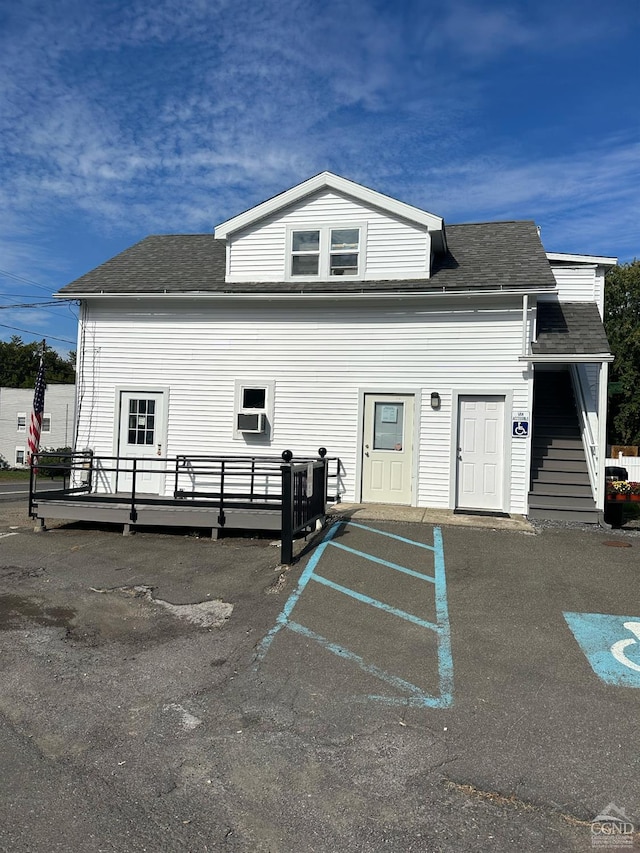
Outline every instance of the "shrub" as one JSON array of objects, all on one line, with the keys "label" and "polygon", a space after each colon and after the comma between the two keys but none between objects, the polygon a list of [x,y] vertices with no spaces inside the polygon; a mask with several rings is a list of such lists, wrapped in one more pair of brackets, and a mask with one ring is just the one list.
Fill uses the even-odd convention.
[{"label": "shrub", "polygon": [[67,476],[70,474],[71,448],[65,446],[64,448],[48,449],[41,451],[38,457],[38,472],[39,476],[47,476],[51,478]]}]

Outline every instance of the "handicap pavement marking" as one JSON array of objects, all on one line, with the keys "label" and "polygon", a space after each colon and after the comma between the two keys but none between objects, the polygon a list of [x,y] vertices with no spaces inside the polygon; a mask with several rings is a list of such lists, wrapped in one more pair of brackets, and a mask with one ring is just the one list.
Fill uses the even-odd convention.
[{"label": "handicap pavement marking", "polygon": [[[264,659],[277,633],[284,627],[315,641],[326,650],[357,665],[364,671],[378,678],[398,690],[411,694],[407,699],[373,695],[367,698],[387,703],[439,708],[450,707],[453,703],[453,667],[451,647],[451,636],[446,589],[445,565],[441,530],[438,526],[433,529],[433,545],[429,545],[391,533],[357,523],[340,521],[334,524],[328,531],[307,565],[299,580],[297,588],[291,594],[273,627],[258,645],[257,665]],[[335,643],[291,619],[292,611],[310,580],[317,582],[358,601],[363,604],[374,607],[436,633],[438,662],[439,696],[428,695],[419,687],[374,665],[348,649]],[[327,547],[335,547],[395,571],[401,572],[434,586],[436,622],[430,622],[324,578],[316,570]],[[333,540],[341,527],[348,524],[371,533],[397,540],[431,552],[434,556],[434,575],[428,575],[349,547]]]},{"label": "handicap pavement marking", "polygon": [[582,613],[564,612],[564,617],[575,638],[597,676],[607,684],[640,688],[640,617],[630,617],[592,613]]}]

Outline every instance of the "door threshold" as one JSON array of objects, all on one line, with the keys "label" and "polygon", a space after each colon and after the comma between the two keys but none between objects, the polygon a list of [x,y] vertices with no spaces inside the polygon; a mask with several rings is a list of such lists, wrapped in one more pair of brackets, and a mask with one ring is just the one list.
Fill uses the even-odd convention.
[{"label": "door threshold", "polygon": [[454,515],[465,515],[486,517],[505,518],[511,518],[511,514],[499,511],[489,511],[473,509],[456,508],[452,511]]}]

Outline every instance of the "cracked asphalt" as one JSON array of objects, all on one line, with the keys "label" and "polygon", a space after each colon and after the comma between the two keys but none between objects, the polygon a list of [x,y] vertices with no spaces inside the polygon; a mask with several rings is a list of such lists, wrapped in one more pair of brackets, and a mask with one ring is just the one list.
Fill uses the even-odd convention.
[{"label": "cracked asphalt", "polygon": [[[21,504],[5,503],[0,508],[0,849],[5,853],[122,853],[219,850],[278,853],[341,851],[584,851],[592,849],[591,820],[612,802],[640,827],[639,689],[605,684],[595,675],[563,619],[564,611],[640,615],[637,588],[639,535],[629,532],[548,528],[534,534],[486,529],[442,527],[453,657],[453,704],[438,708],[407,703],[404,692],[378,677],[380,671],[417,685],[426,696],[437,693],[437,656],[432,631],[364,603],[363,595],[431,622],[435,617],[432,589],[414,576],[384,570],[387,561],[427,574],[434,560],[428,551],[348,525],[340,529],[339,544],[377,556],[376,565],[344,549],[326,547],[314,569],[335,585],[307,584],[290,615],[377,668],[375,672],[329,651],[310,636],[279,630],[262,658],[257,653],[315,552],[311,542],[291,571],[278,566],[279,549],[267,538],[224,537],[217,541],[181,533],[143,532],[125,538],[115,529],[63,524],[45,533],[34,533]],[[433,544],[432,525],[377,520],[369,525],[409,540]],[[185,616],[212,610],[218,621],[203,623]],[[335,584],[357,591],[360,599],[340,594]]]}]

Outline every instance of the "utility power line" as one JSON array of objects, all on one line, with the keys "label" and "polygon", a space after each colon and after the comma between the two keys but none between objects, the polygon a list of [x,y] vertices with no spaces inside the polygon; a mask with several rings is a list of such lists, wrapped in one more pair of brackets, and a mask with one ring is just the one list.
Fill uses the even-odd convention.
[{"label": "utility power line", "polygon": [[52,288],[40,284],[30,279],[23,277],[17,275],[6,270],[0,269],[0,275],[5,276],[14,280],[28,284],[35,287],[46,291],[50,293]]},{"label": "utility power line", "polygon": [[[5,324],[0,323],[0,327],[9,329],[13,331],[21,332],[25,334],[32,335],[36,337],[41,338],[43,335],[42,331],[27,330]],[[46,338],[68,343],[73,345],[78,342],[69,339],[58,337],[48,334],[46,334]]]}]

